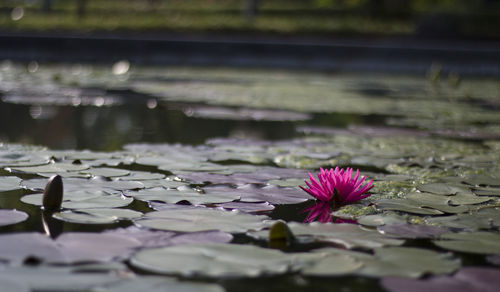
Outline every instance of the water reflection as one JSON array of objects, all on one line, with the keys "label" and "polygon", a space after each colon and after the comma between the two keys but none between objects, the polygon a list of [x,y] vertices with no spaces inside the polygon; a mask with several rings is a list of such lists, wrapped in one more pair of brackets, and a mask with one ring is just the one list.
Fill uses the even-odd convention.
[{"label": "water reflection", "polygon": [[349,219],[345,219],[333,216],[332,214],[335,210],[330,202],[324,202],[318,201],[317,203],[310,207],[302,211],[302,213],[308,213],[306,218],[305,218],[304,222],[310,223],[316,221],[323,223],[327,223],[331,222],[336,223],[344,223],[357,224],[356,220]]},{"label": "water reflection", "polygon": [[55,149],[85,149],[111,151],[120,149],[125,143],[169,143],[200,144],[204,143],[206,139],[216,137],[230,137],[234,134],[269,140],[284,139],[296,135],[294,122],[279,122],[217,119],[199,118],[186,116],[182,107],[149,101],[148,102],[110,106],[62,106],[28,105],[0,102],[0,141],[15,143],[40,144]]}]

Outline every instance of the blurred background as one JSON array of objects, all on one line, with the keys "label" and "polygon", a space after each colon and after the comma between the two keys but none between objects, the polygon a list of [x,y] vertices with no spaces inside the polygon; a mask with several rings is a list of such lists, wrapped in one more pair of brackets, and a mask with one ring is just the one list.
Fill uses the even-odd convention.
[{"label": "blurred background", "polygon": [[1,0],[0,5],[1,10],[0,21],[1,30],[5,32],[77,32],[81,33],[98,32],[142,33],[234,33],[276,35],[284,36],[295,35],[309,36],[354,35],[376,35],[380,36],[411,35],[454,38],[462,37],[473,38],[495,38],[500,36],[500,1],[496,0]]}]

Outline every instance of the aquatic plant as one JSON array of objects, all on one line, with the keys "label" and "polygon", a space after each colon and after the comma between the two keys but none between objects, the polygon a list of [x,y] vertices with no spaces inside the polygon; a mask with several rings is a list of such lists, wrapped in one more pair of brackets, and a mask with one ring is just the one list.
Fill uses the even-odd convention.
[{"label": "aquatic plant", "polygon": [[319,173],[317,173],[317,181],[310,172],[309,175],[310,182],[305,180],[306,187],[298,186],[320,202],[317,204],[303,211],[309,213],[304,222],[313,222],[317,217],[319,222],[328,222],[332,221],[331,210],[337,209],[341,206],[355,202],[371,195],[366,193],[373,187],[372,180],[363,185],[366,179],[366,176],[359,177],[359,170],[357,170],[353,178],[353,168],[348,168],[344,169],[338,167],[327,170],[321,168]]}]

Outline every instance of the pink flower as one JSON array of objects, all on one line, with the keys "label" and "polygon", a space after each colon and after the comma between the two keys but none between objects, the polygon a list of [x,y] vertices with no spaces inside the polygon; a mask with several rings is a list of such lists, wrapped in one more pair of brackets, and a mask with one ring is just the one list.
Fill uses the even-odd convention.
[{"label": "pink flower", "polygon": [[305,182],[308,188],[300,187],[305,191],[318,200],[322,202],[329,202],[334,209],[344,205],[358,201],[371,195],[366,193],[373,187],[372,182],[374,181],[370,181],[363,186],[366,179],[365,175],[359,179],[359,170],[356,170],[356,173],[354,177],[352,176],[353,172],[353,168],[339,169],[337,166],[335,169],[325,170],[321,168],[319,173],[317,174],[318,180],[314,179],[313,175],[309,173],[310,184],[306,179]]}]

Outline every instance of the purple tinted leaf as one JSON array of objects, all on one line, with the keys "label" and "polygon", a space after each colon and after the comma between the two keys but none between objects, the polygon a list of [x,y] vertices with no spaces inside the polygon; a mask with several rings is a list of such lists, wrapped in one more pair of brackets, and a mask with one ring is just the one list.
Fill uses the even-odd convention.
[{"label": "purple tinted leaf", "polygon": [[127,256],[136,248],[140,246],[140,242],[138,240],[121,235],[115,234],[77,232],[63,233],[55,242],[62,248],[68,262],[73,262],[96,261],[96,262],[109,261],[115,258],[123,258]]},{"label": "purple tinted leaf", "polygon": [[2,209],[4,210],[0,210],[0,226],[2,226],[19,223],[25,220],[29,217],[27,213],[21,211],[15,210],[6,210]]},{"label": "purple tinted leaf", "polygon": [[30,233],[17,233],[0,235],[0,258],[17,265],[21,264],[26,258],[35,258],[42,261],[61,262],[65,262],[65,256],[63,251],[57,246],[53,240],[43,234],[32,232]]}]

